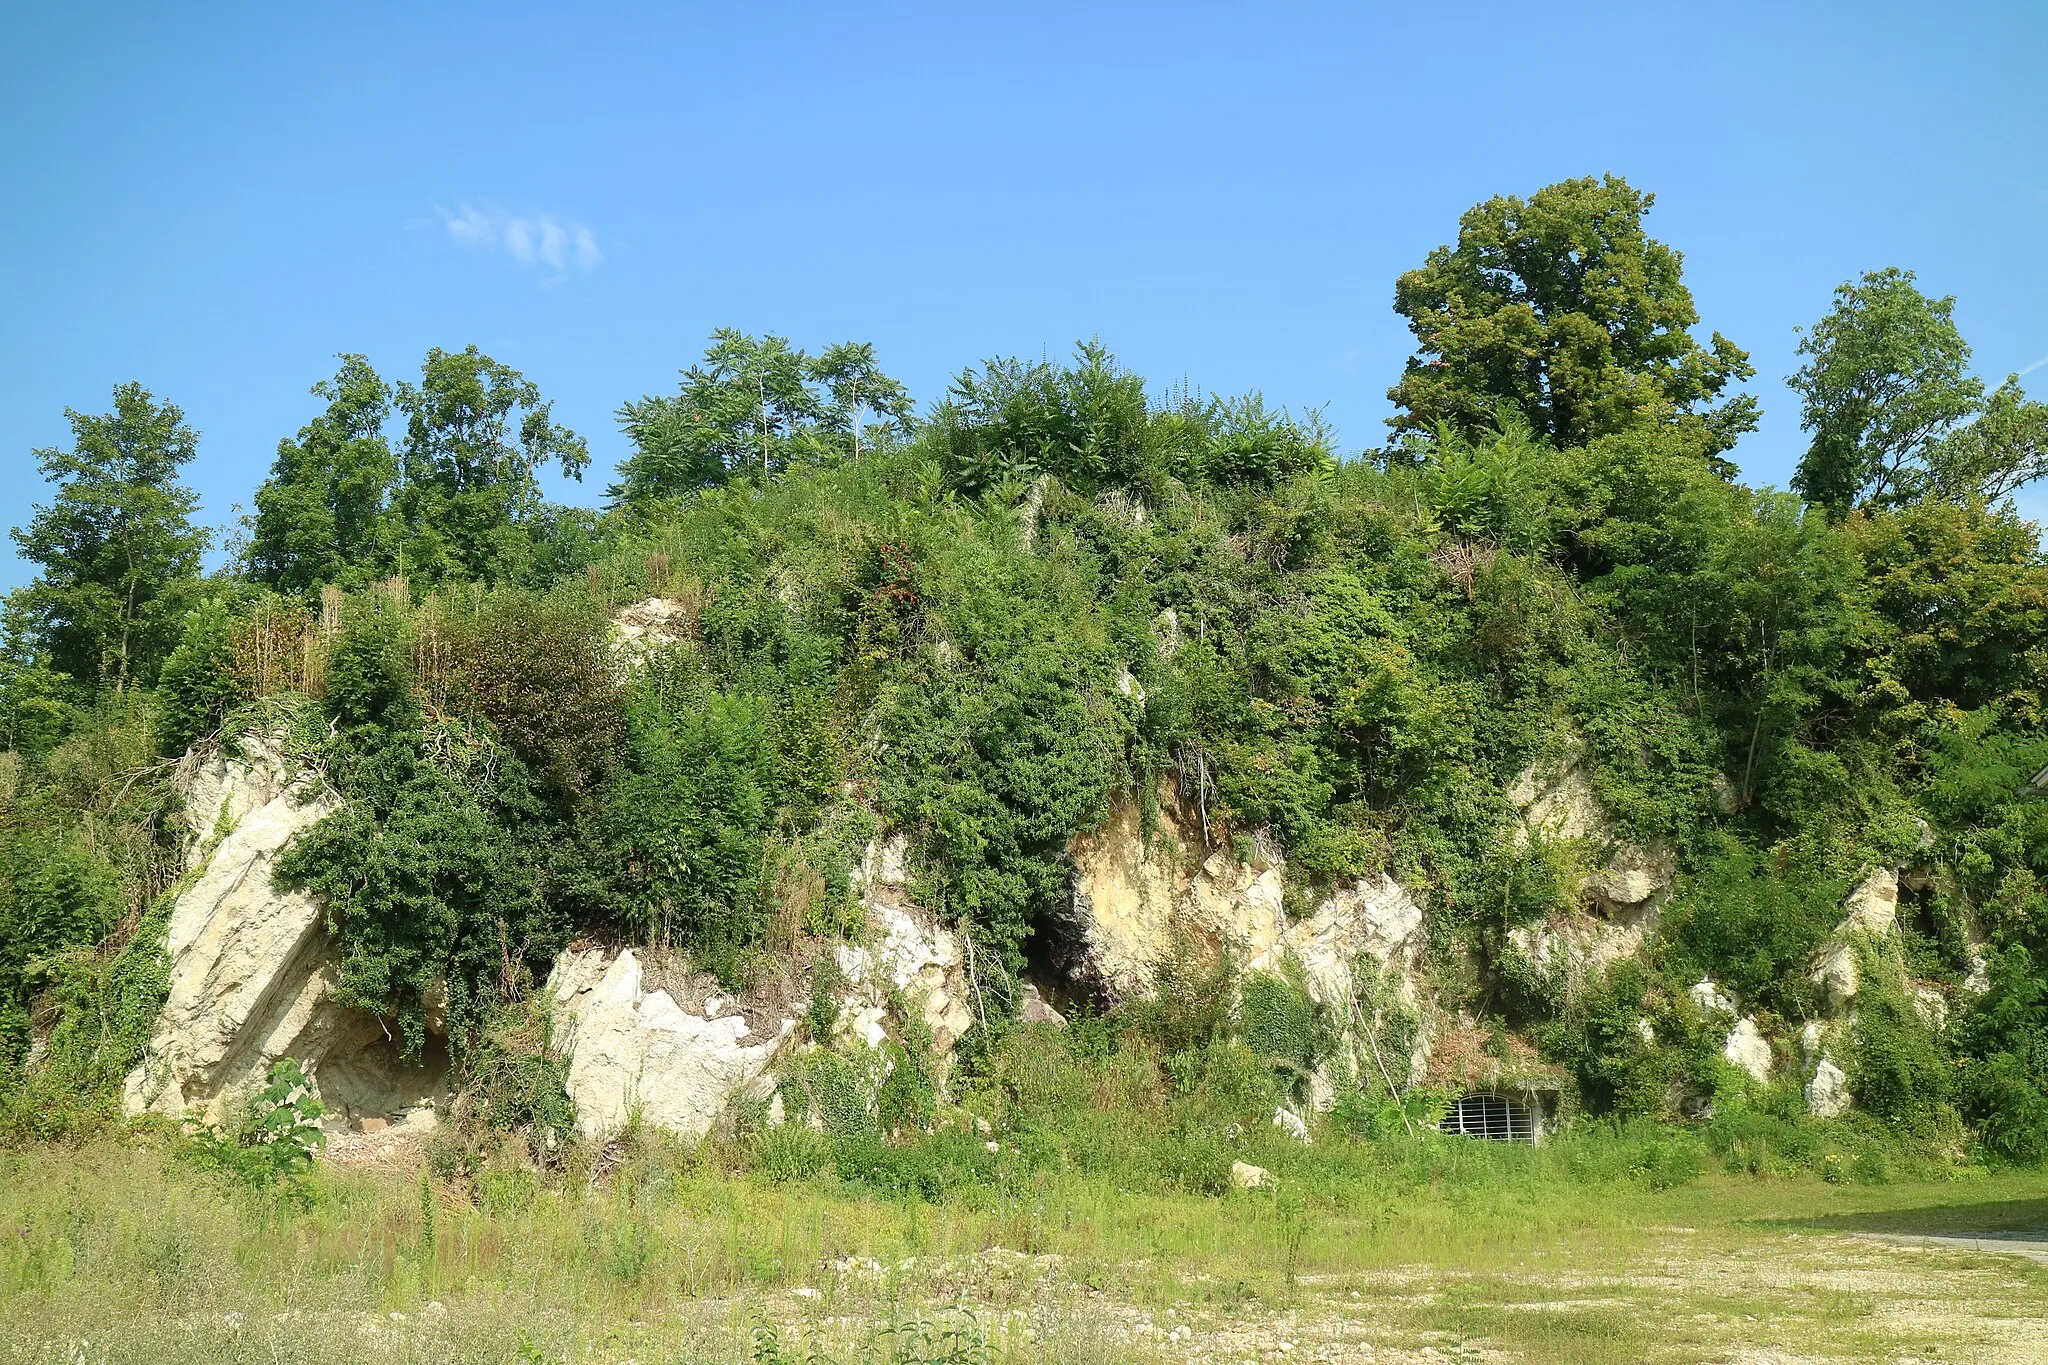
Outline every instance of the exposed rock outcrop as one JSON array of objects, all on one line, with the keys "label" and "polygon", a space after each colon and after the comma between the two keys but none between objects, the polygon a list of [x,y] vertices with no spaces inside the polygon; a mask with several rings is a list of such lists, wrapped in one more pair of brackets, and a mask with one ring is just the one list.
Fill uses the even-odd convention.
[{"label": "exposed rock outcrop", "polygon": [[223,1122],[241,1098],[264,1085],[270,1063],[287,1056],[298,1059],[336,1126],[355,1118],[430,1120],[445,1083],[446,1048],[432,1037],[419,1063],[405,1064],[383,1020],[334,999],[337,972],[320,908],[311,898],[272,887],[274,863],[294,839],[339,807],[336,798],[289,762],[275,740],[250,737],[233,753],[218,751],[188,758],[177,783],[186,801],[188,881],[172,908],[168,930],[169,994],[140,1066],[126,1079],[123,1098],[128,1111],[179,1115],[194,1109],[208,1122]]},{"label": "exposed rock outcrop", "polygon": [[612,618],[613,638],[620,655],[629,663],[640,662],[667,646],[689,637],[695,630],[698,613],[696,605],[680,598],[650,597],[620,609]]},{"label": "exposed rock outcrop", "polygon": [[1809,1111],[1817,1117],[1826,1118],[1838,1117],[1849,1109],[1852,1103],[1846,1074],[1830,1058],[1823,1056],[1816,1065],[1815,1072],[1803,1088]]},{"label": "exposed rock outcrop", "polygon": [[1517,847],[1525,847],[1533,840],[1583,844],[1597,864],[1581,878],[1580,891],[1596,906],[1611,914],[1647,910],[1661,903],[1672,887],[1676,873],[1675,850],[1661,841],[1645,845],[1618,838],[1612,818],[1595,791],[1584,743],[1575,739],[1554,760],[1529,765],[1509,787],[1507,795],[1517,814],[1512,836]]},{"label": "exposed rock outcrop", "polygon": [[1363,955],[1373,958],[1409,1000],[1425,946],[1423,907],[1409,891],[1384,873],[1339,885],[1300,920],[1289,921],[1283,906],[1286,869],[1278,850],[1262,837],[1249,840],[1249,860],[1242,860],[1213,827],[1206,843],[1200,813],[1186,809],[1170,791],[1162,791],[1156,823],[1148,838],[1137,802],[1119,802],[1100,828],[1073,841],[1075,873],[1065,945],[1058,959],[1069,989],[1118,1001],[1147,994],[1159,965],[1179,947],[1191,947],[1209,960],[1226,960],[1240,973],[1278,970],[1290,959],[1299,964],[1311,997],[1340,1011],[1350,1003],[1352,966]]},{"label": "exposed rock outcrop", "polygon": [[1770,1042],[1763,1035],[1755,1019],[1748,1015],[1738,1020],[1725,1039],[1722,1051],[1724,1058],[1760,1084],[1768,1084],[1772,1072],[1773,1056]]},{"label": "exposed rock outcrop", "polygon": [[938,1052],[946,1054],[975,1021],[971,1003],[972,986],[965,950],[957,935],[909,900],[908,840],[899,833],[868,847],[859,871],[870,941],[862,945],[841,945],[833,949],[837,965],[851,991],[839,1000],[841,1022],[868,1046],[878,1045],[885,1033],[883,1021],[893,995],[918,1012]]},{"label": "exposed rock outcrop", "polygon": [[1148,992],[1155,972],[1179,941],[1207,955],[1226,959],[1243,971],[1269,970],[1280,964],[1282,928],[1282,868],[1277,857],[1258,856],[1253,863],[1240,862],[1226,847],[1206,848],[1199,813],[1182,810],[1170,791],[1162,795],[1157,823],[1148,836],[1138,802],[1118,801],[1101,827],[1074,840],[1071,851],[1076,868],[1065,942],[1058,964],[1074,993],[1122,1001]]},{"label": "exposed rock outcrop", "polygon": [[1688,996],[1702,1012],[1734,1014],[1737,1007],[1735,1001],[1710,979],[1703,979],[1688,988]]},{"label": "exposed rock outcrop", "polygon": [[1861,989],[1861,951],[1864,945],[1890,936],[1896,924],[1898,892],[1897,876],[1888,868],[1869,869],[1844,901],[1844,919],[1816,953],[1808,978],[1823,990],[1831,1011],[1841,1012]]},{"label": "exposed rock outcrop", "polygon": [[616,1134],[635,1118],[693,1139],[704,1135],[735,1097],[756,1090],[764,1100],[772,1086],[764,1077],[794,1031],[795,1020],[783,1019],[774,1034],[758,1036],[743,1013],[718,1014],[715,1001],[698,1014],[684,1009],[666,989],[648,989],[635,951],[594,948],[563,953],[546,983],[563,1028],[568,1065],[567,1090],[576,1107],[579,1132],[592,1139]]}]

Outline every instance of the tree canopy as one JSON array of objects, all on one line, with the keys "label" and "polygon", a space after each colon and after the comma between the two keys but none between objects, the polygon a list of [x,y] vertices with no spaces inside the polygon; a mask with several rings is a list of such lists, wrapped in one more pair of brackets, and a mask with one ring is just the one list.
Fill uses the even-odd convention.
[{"label": "tree canopy", "polygon": [[12,533],[25,558],[43,570],[21,602],[38,623],[54,667],[94,690],[104,683],[120,691],[133,679],[147,681],[177,640],[187,584],[196,575],[209,535],[190,523],[198,497],[180,481],[180,470],[197,454],[198,436],[175,403],[159,402],[137,383],[117,386],[112,411],[94,416],[67,409],[74,447],[34,452],[40,474],[56,486],[51,502],[36,507],[29,525]]},{"label": "tree canopy", "polygon": [[1655,198],[1612,175],[1553,183],[1527,198],[1499,195],[1464,213],[1455,245],[1441,246],[1395,283],[1395,305],[1417,339],[1417,352],[1387,396],[1401,409],[1388,421],[1397,433],[1491,429],[1511,407],[1535,435],[1559,447],[1574,446],[1645,423],[1691,422],[1705,430],[1712,451],[1725,450],[1755,425],[1758,409],[1753,397],[1723,392],[1754,374],[1746,354],[1716,332],[1704,346],[1691,334],[1700,317],[1682,275],[1682,255],[1646,234],[1642,223]]},{"label": "tree canopy", "polygon": [[874,424],[866,439],[901,437],[909,433],[913,406],[902,385],[879,370],[872,343],[840,342],[814,357],[779,336],[756,337],[729,328],[714,333],[701,361],[684,370],[677,394],[645,396],[622,405],[617,417],[634,447],[609,494],[615,505],[645,509],[749,472],[765,479],[790,468],[859,458],[863,419]]},{"label": "tree canopy", "polygon": [[1801,495],[1838,516],[1857,503],[1901,507],[1925,496],[1996,499],[2048,472],[2048,406],[2026,400],[2014,376],[1987,398],[1982,381],[1968,371],[1971,350],[1954,321],[1954,296],[1933,299],[1920,292],[1913,272],[1888,267],[1837,287],[1832,308],[1802,339],[1798,351],[1807,360],[1788,383],[1802,397],[1802,422],[1812,439],[1792,482]]},{"label": "tree canopy", "polygon": [[[351,588],[398,573],[429,583],[452,577],[508,581],[526,576],[554,521],[540,494],[537,473],[550,462],[577,480],[590,461],[584,439],[552,420],[552,406],[524,376],[471,346],[460,352],[430,350],[418,381],[388,385],[361,355],[343,355],[336,375],[312,388],[328,407],[296,435],[281,442],[269,477],[259,489],[247,553],[251,577],[280,590],[303,593],[325,583]],[[394,447],[387,429],[395,412],[405,419],[403,439]]]}]

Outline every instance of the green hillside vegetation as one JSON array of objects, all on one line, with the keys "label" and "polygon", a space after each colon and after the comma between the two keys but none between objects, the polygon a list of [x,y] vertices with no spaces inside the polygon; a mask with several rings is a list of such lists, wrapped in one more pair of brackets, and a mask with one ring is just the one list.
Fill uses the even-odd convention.
[{"label": "green hillside vegetation", "polygon": [[[1974,378],[1949,308],[1894,270],[1848,282],[1805,342],[1796,387],[1813,443],[1790,492],[1743,485],[1729,460],[1757,419],[1745,353],[1699,324],[1677,253],[1645,233],[1651,198],[1610,177],[1482,203],[1394,294],[1416,337],[1385,446],[1344,452],[1318,415],[1149,385],[1093,341],[1064,362],[987,360],[920,411],[863,344],[808,354],[781,338],[722,331],[674,390],[621,405],[632,449],[597,512],[545,503],[536,472],[584,473],[590,457],[529,380],[475,350],[429,353],[416,379],[392,383],[356,354],[320,385],[212,574],[181,473],[199,444],[176,405],[126,384],[107,415],[72,414],[73,449],[37,452],[53,492],[15,535],[38,577],[8,598],[0,687],[0,1136],[13,1143],[88,1133],[112,1118],[163,991],[162,932],[180,863],[170,769],[186,749],[274,729],[347,800],[278,869],[328,904],[348,999],[392,1018],[407,1050],[423,1045],[426,1001],[446,991],[458,1074],[505,1126],[558,1110],[532,987],[574,935],[681,948],[736,987],[777,956],[854,932],[849,870],[880,827],[910,834],[918,900],[970,937],[990,1010],[963,1045],[953,1098],[988,1118],[1016,1106],[1027,1167],[1117,1160],[1159,1189],[1221,1190],[1232,1146],[1329,1047],[1327,1022],[1283,979],[1079,1019],[1056,1050],[1016,1047],[1016,984],[1067,900],[1069,841],[1170,774],[1223,831],[1270,831],[1288,857],[1290,897],[1384,870],[1426,896],[1433,988],[1566,1069],[1568,1115],[1626,1136],[1617,1169],[1683,1182],[1710,1159],[1736,1170],[1897,1171],[2048,1159],[2048,809],[2029,782],[2048,762],[2048,560],[2009,497],[2048,461],[2048,408]],[[1543,972],[1508,937],[1577,901],[1571,849],[1509,838],[1515,775],[1578,744],[1621,837],[1673,846],[1681,878],[1646,960],[1576,984]],[[1865,867],[1919,867],[1886,947],[1949,1007],[1938,1030],[1884,971],[1868,971],[1847,1066],[1859,1109],[1833,1125],[1807,1119],[1794,1082],[1761,1089],[1721,1060],[1719,1035],[1685,993],[1706,976],[1792,1030],[1824,1009],[1807,967]],[[759,1170],[926,1198],[997,1179],[994,1163],[905,1080],[884,1123],[764,1137],[744,1149]],[[1326,1124],[1367,1152],[1429,1113],[1356,1076]],[[651,596],[679,603],[684,637],[630,670],[614,654],[612,613]],[[1681,1095],[1712,1099],[1712,1121],[1686,1119]],[[1989,989],[1963,989],[1981,951]]]}]

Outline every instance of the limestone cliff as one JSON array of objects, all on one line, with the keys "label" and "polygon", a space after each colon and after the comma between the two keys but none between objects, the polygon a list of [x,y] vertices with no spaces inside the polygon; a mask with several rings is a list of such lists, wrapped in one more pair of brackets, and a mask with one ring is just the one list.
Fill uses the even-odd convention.
[{"label": "limestone cliff", "polygon": [[335,1000],[336,971],[320,907],[305,895],[278,891],[271,883],[276,860],[296,837],[337,808],[338,802],[313,775],[293,765],[273,738],[250,737],[236,747],[188,757],[177,778],[186,805],[188,877],[172,909],[168,926],[169,994],[141,1064],[126,1080],[123,1105],[132,1113],[199,1114],[210,1122],[222,1122],[241,1097],[261,1086],[272,1061],[288,1056],[300,1060],[336,1123],[367,1114],[382,1118],[429,1114],[446,1075],[445,1047],[431,1046],[420,1064],[403,1064],[381,1019]]}]

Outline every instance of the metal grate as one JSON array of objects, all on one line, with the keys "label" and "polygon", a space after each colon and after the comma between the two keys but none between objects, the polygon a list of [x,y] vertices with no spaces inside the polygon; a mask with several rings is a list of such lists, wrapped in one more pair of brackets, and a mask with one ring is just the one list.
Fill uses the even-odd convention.
[{"label": "metal grate", "polygon": [[1534,1142],[1536,1135],[1536,1115],[1533,1107],[1491,1094],[1469,1094],[1460,1098],[1438,1127],[1443,1133],[1502,1141]]}]

